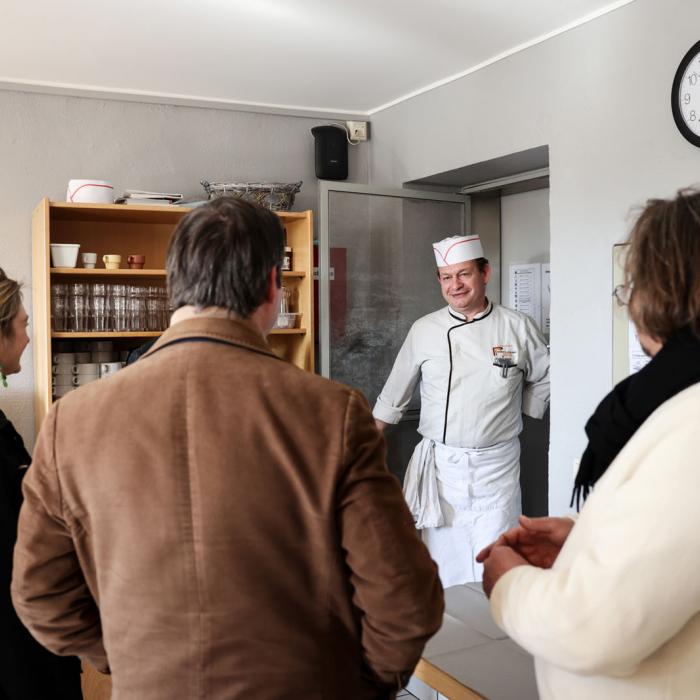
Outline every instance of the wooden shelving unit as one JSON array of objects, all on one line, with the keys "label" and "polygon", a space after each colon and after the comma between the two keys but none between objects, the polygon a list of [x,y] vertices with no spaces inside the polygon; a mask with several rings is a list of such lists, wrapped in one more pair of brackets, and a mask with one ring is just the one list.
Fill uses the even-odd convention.
[{"label": "wooden shelving unit", "polygon": [[[64,343],[71,340],[113,339],[120,349],[137,347],[148,340],[159,336],[160,332],[51,332],[51,282],[101,282],[166,283],[165,259],[168,243],[176,225],[189,210],[182,207],[79,204],[51,201],[46,197],[35,208],[32,218],[33,260],[33,346],[35,377],[35,406],[37,430],[51,405],[51,359],[54,342]],[[296,311],[301,312],[301,328],[273,330],[268,339],[269,345],[280,356],[309,371],[314,369],[313,298],[313,224],[311,211],[278,213],[285,228],[288,245],[293,248],[294,270],[283,272],[283,284],[291,289]],[[50,243],[80,243],[82,252],[96,252],[99,268],[51,268]],[[116,270],[105,270],[101,262],[103,254],[121,254],[124,268]],[[128,254],[145,254],[148,269],[135,270],[125,268]]]},{"label": "wooden shelving unit", "polygon": [[161,331],[127,331],[123,332],[111,331],[95,332],[97,331],[89,331],[87,332],[51,332],[51,339],[74,340],[110,339],[134,338],[135,339],[147,339],[161,336]]},{"label": "wooden shelving unit", "polygon": [[102,268],[89,269],[79,268],[62,268],[50,268],[49,272],[51,276],[60,277],[78,277],[85,281],[85,278],[118,278],[125,277],[141,279],[144,278],[161,279],[165,279],[166,275],[166,270],[144,269],[124,269],[110,270]]}]

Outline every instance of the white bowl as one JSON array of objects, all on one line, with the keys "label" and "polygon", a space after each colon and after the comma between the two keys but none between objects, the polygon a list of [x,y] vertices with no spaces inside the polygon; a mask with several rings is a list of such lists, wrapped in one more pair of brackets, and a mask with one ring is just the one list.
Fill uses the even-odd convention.
[{"label": "white bowl", "polygon": [[77,265],[77,259],[80,246],[79,244],[61,244],[56,243],[50,244],[52,263],[53,267],[75,268]]},{"label": "white bowl", "polygon": [[77,375],[95,375],[99,376],[100,372],[100,363],[77,363],[71,366],[72,374]]},{"label": "white bowl", "polygon": [[74,374],[57,374],[52,377],[52,386],[55,388],[69,386],[74,386]]},{"label": "white bowl", "polygon": [[111,182],[103,180],[89,179],[71,179],[68,184],[66,198],[68,202],[81,203],[97,203],[112,204],[114,201],[114,188]]},{"label": "white bowl", "polygon": [[57,353],[52,357],[53,364],[66,364],[71,365],[75,364],[76,360],[75,353],[67,352],[62,353]]}]

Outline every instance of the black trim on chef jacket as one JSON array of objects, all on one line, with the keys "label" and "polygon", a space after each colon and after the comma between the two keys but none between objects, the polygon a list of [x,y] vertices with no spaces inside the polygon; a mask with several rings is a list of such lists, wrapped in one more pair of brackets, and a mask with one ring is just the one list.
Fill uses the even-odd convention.
[{"label": "black trim on chef jacket", "polygon": [[470,321],[460,319],[460,317],[452,313],[451,309],[448,306],[448,312],[450,316],[458,320],[463,320],[460,324],[450,327],[447,332],[447,336],[449,355],[450,369],[448,379],[448,386],[445,411],[444,425],[442,442],[446,445],[446,435],[448,416],[451,387],[451,382],[453,366],[452,355],[452,350],[450,334],[453,330],[469,325],[482,320],[486,318],[490,315],[494,307],[490,301],[490,308],[481,316]]}]

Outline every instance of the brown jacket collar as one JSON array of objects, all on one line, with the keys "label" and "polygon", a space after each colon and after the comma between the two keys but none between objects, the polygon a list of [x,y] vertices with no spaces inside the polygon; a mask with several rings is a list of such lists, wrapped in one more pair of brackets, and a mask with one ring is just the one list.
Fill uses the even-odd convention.
[{"label": "brown jacket collar", "polygon": [[185,341],[189,339],[205,338],[238,346],[258,353],[262,353],[277,358],[259,331],[252,322],[244,319],[231,319],[201,316],[201,317],[189,318],[176,323],[168,328],[144,355],[146,357],[156,352],[167,345]]}]

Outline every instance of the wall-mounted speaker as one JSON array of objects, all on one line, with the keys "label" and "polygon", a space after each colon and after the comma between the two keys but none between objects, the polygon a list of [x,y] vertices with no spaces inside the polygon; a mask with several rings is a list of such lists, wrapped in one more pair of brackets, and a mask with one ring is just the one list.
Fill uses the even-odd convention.
[{"label": "wall-mounted speaker", "polygon": [[344,180],[348,178],[348,154],[347,131],[342,127],[326,125],[312,128],[311,132],[315,139],[315,172],[317,179]]}]

